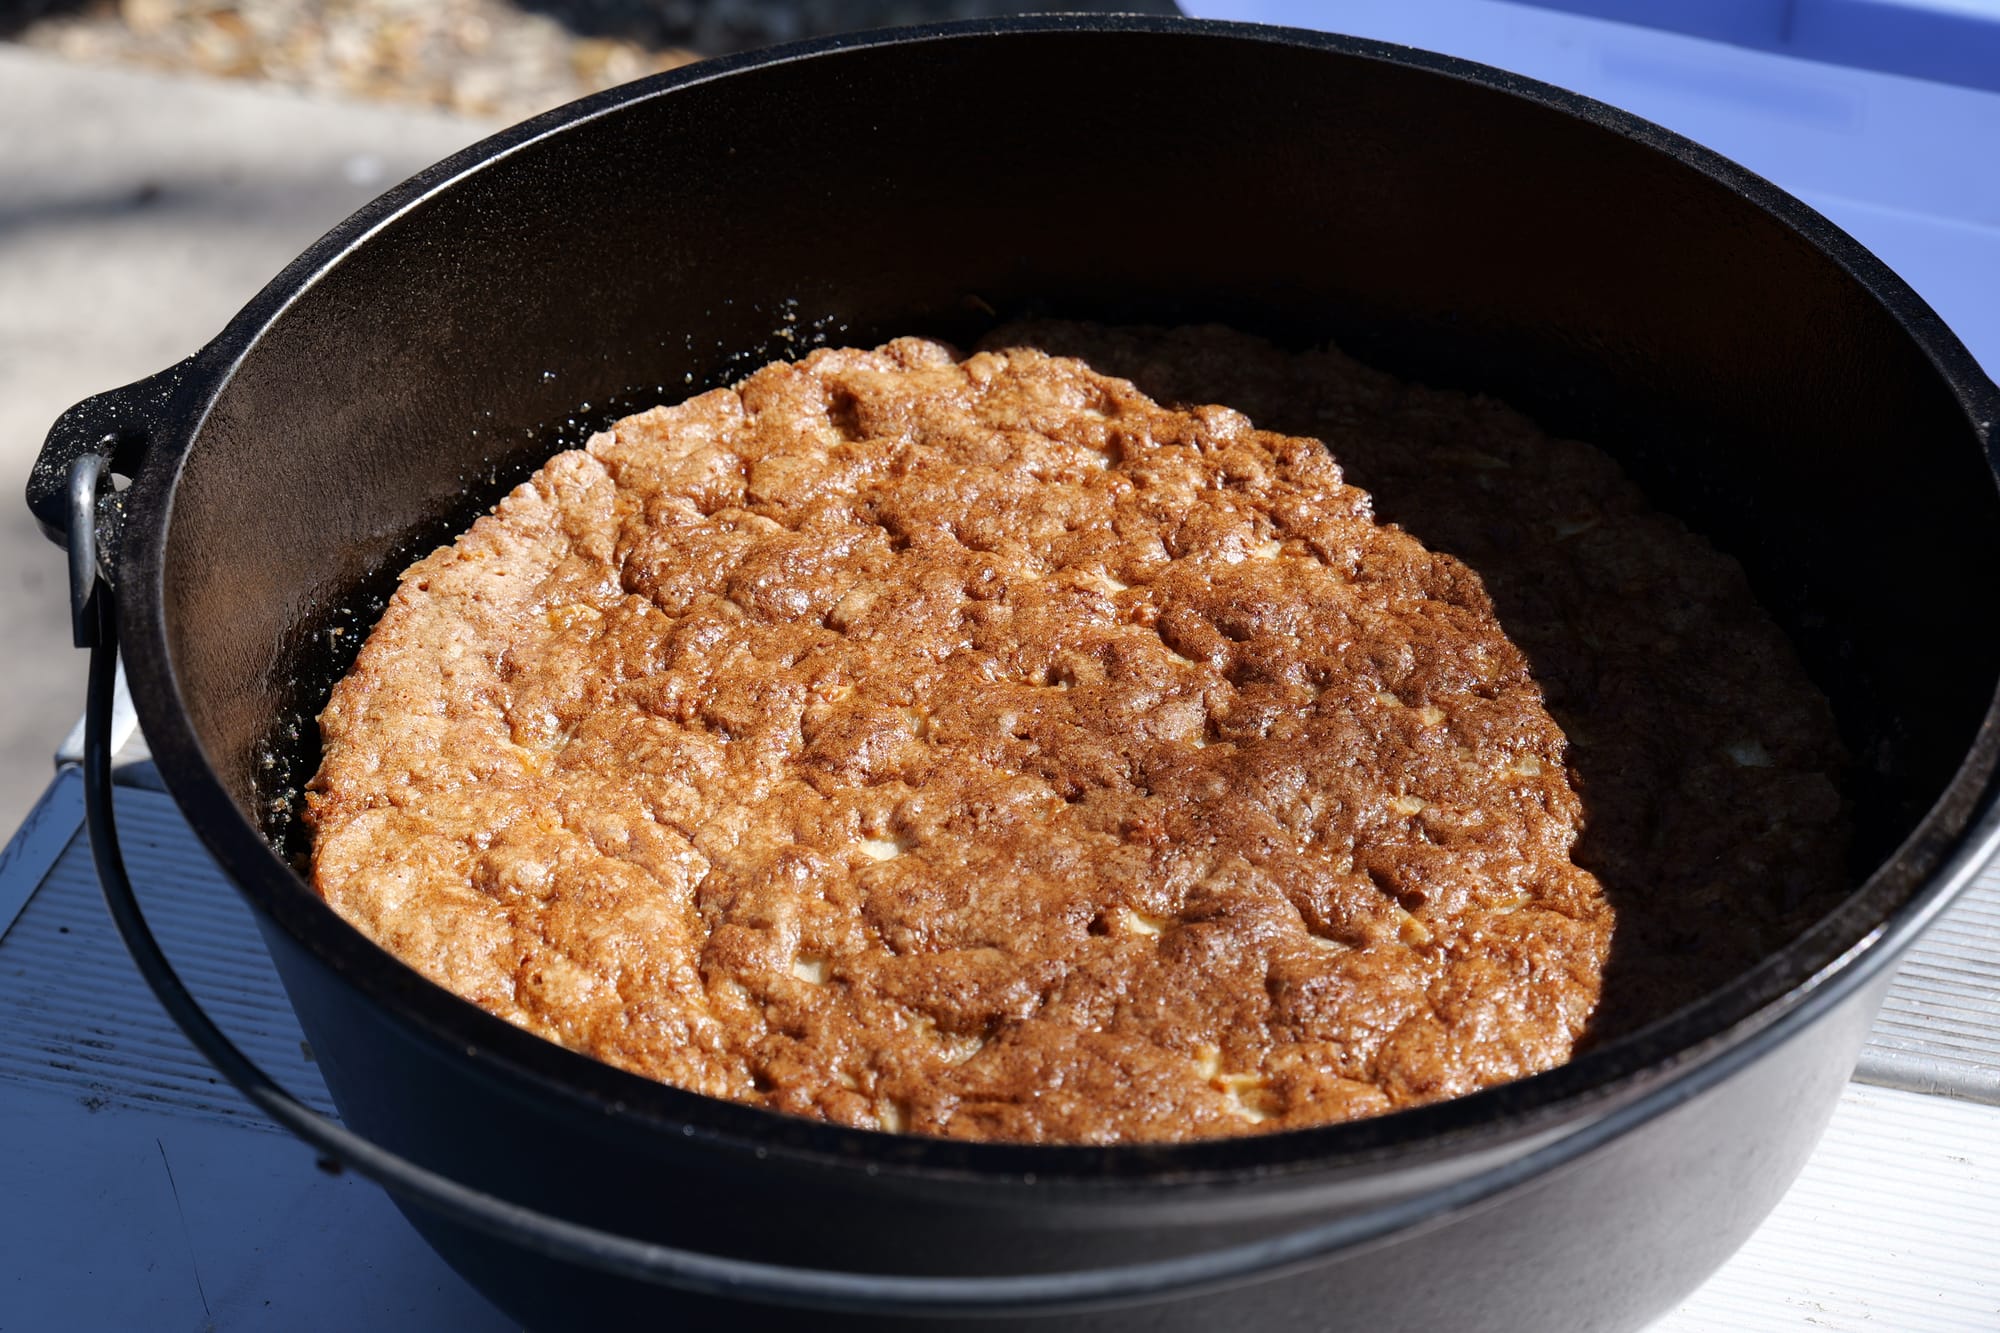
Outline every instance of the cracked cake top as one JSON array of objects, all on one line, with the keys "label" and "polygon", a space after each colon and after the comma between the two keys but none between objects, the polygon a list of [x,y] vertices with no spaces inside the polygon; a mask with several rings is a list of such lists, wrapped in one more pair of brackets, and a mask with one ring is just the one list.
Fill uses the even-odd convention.
[{"label": "cracked cake top", "polygon": [[877,350],[824,350],[679,405],[637,414],[550,462],[459,540],[414,565],[321,719],[325,759],[309,797],[315,886],[344,916],[425,975],[525,1028],[627,1069],[703,1093],[867,1128],[1053,1143],[1165,1140],[1305,1127],[1455,1095],[1560,1064],[1596,1005],[1613,922],[1601,884],[1571,860],[1582,817],[1561,731],[1472,569],[1382,522],[1319,441],[1270,433],[1226,407],[1169,408],[1079,361],[1020,346],[960,357],[937,342],[903,338]]}]

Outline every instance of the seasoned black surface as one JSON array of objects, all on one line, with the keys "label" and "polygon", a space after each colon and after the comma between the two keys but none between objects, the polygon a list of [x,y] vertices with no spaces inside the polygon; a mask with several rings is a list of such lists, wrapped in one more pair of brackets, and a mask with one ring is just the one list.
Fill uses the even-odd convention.
[{"label": "seasoned black surface", "polygon": [[[136,699],[168,780],[226,867],[263,912],[274,952],[344,1114],[406,1150],[554,1208],[685,1238],[688,1216],[656,1201],[696,1196],[770,1205],[705,1232],[714,1243],[896,1267],[1098,1262],[1214,1245],[1458,1172],[1601,1110],[1595,1089],[1682,1111],[1630,1133],[1594,1164],[1448,1232],[1271,1290],[1270,1314],[1450,1318],[1422,1277],[1455,1234],[1491,1326],[1634,1326],[1696,1283],[1774,1199],[1816,1136],[1865,1029],[1879,948],[1847,962],[1810,995],[1797,987],[1904,910],[1963,843],[1993,764],[1982,728],[2000,666],[2000,626],[1977,614],[2000,572],[2000,509],[1982,444],[2000,397],[1918,299],[1855,245],[1762,182],[1618,113],[1475,67],[1334,39],[1065,21],[1064,30],[932,35],[905,45],[847,44],[815,61],[700,66],[648,101],[624,96],[508,139],[509,153],[429,200],[422,179],[314,249],[195,363],[179,426],[138,478],[125,554],[127,651]],[[1557,430],[1606,442],[1655,498],[1744,560],[1877,777],[1864,806],[1864,845],[1902,851],[1808,938],[1682,1018],[1524,1083],[1369,1123],[1157,1151],[935,1146],[815,1127],[655,1088],[533,1040],[417,981],[311,901],[250,824],[261,748],[292,697],[301,626],[353,593],[423,521],[457,504],[460,483],[585,403],[661,382],[707,385],[806,341],[930,333],[961,340],[1036,306],[1110,320],[1215,318],[1299,344],[1330,337],[1401,374],[1499,393]],[[506,1247],[439,1232],[453,1257],[520,1298],[562,1294]],[[1672,1058],[1757,1015],[1778,1018],[1764,1039],[1722,1038],[1725,1058],[1755,1061],[1727,1083]],[[575,1275],[570,1291],[648,1308],[645,1296]],[[1110,1211],[1084,1220],[1064,1206],[1088,1195]]]}]

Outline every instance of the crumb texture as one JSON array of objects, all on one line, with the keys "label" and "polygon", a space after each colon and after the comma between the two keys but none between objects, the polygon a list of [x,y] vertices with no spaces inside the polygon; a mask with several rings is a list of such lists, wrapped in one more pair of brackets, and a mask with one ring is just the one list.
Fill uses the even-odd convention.
[{"label": "crumb texture", "polygon": [[1565,731],[1570,782],[1584,802],[1584,826],[1571,858],[1599,877],[1618,923],[1586,1041],[1609,1040],[1698,999],[1750,968],[1830,910],[1849,888],[1850,816],[1837,784],[1849,765],[1830,707],[1736,561],[1654,505],[1601,448],[1553,436],[1494,398],[1426,388],[1356,362],[1334,348],[1292,353],[1224,327],[1130,328],[1048,321],[1013,325],[993,338],[1080,358],[1165,402],[1227,402],[1269,429],[1324,440],[1351,483],[1370,492],[1379,517],[1476,570],[1510,639],[1526,654],[1550,712]]},{"label": "crumb texture", "polygon": [[[452,545],[415,564],[321,718],[325,760],[308,796],[315,887],[343,916],[425,975],[524,1028],[632,1071],[704,1093],[861,1127],[1023,1142],[1155,1141],[1299,1128],[1459,1095],[1562,1063],[1593,1019],[1626,909],[1598,875],[1644,873],[1633,847],[1663,835],[1656,801],[1590,870],[1578,863],[1593,786],[1549,704],[1647,687],[1623,662],[1645,643],[1576,648],[1540,681],[1473,565],[1383,521],[1343,471],[1345,440],[1387,421],[1453,441],[1415,465],[1465,478],[1516,466],[1603,503],[1557,518],[1612,592],[1535,613],[1550,622],[1666,578],[1691,598],[1750,604],[1740,570],[1640,502],[1609,460],[1477,399],[1406,389],[1331,352],[1296,358],[1222,330],[1150,333],[1053,324],[1004,330],[971,357],[917,338],[767,367],[737,386],[632,417],[551,462]],[[1716,929],[1743,948],[1764,946],[1825,878],[1811,837],[1838,819],[1830,722],[1765,617],[1749,616],[1781,680],[1775,719],[1696,718],[1734,745],[1669,774],[1716,823],[1666,829],[1702,857],[1762,855],[1769,906]],[[1641,942],[1666,963],[1633,962],[1636,1004],[1670,1003],[1686,915],[1639,910]],[[1632,736],[1592,737],[1660,778],[1653,752],[1687,753],[1648,702]],[[1737,891],[1715,874],[1678,890],[1692,903]],[[1649,615],[1643,634],[1670,638],[1686,626]],[[1616,540],[1625,529],[1654,534],[1636,557]],[[1764,807],[1739,816],[1746,773]]]}]

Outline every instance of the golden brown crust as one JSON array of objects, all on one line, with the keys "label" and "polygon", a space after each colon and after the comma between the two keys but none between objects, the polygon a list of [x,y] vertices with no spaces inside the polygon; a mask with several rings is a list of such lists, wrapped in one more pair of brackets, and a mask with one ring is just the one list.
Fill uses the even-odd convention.
[{"label": "golden brown crust", "polygon": [[[1561,1063],[1596,1005],[1613,922],[1600,883],[1570,860],[1582,821],[1562,734],[1472,569],[1381,523],[1318,442],[1259,431],[1227,408],[1169,409],[1082,363],[1021,346],[959,360],[941,345],[906,338],[877,351],[823,351],[679,406],[639,414],[550,463],[461,539],[414,566],[321,719],[326,757],[310,798],[316,886],[347,918],[429,977],[527,1028],[626,1068],[694,1090],[856,1125],[979,1138],[1082,1142],[1158,1140],[1302,1127],[1459,1094]],[[1234,334],[1168,355],[1196,369]],[[1122,337],[1065,325],[1051,336]]]},{"label": "golden brown crust", "polygon": [[1268,429],[1323,438],[1352,483],[1371,492],[1381,518],[1477,570],[1509,638],[1523,651],[1568,742],[1569,777],[1585,804],[1584,830],[1572,858],[1601,879],[1618,927],[1587,1040],[1605,1040],[1669,1013],[1739,975],[1826,913],[1848,887],[1849,823],[1836,782],[1848,762],[1828,704],[1736,563],[1650,502],[1607,454],[1589,445],[1554,437],[1495,399],[1409,384],[1328,348],[1293,354],[1225,327],[1124,328],[1046,321],[1000,329],[990,345],[1021,343],[1082,359],[1166,402],[1229,402]]}]

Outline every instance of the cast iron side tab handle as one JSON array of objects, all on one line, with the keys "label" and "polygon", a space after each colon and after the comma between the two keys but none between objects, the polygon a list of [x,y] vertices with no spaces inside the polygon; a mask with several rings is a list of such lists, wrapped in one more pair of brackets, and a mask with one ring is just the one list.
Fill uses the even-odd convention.
[{"label": "cast iron side tab handle", "polygon": [[[134,383],[86,399],[63,412],[51,428],[33,466],[27,488],[27,503],[45,536],[58,545],[67,546],[71,522],[71,480],[76,464],[90,454],[105,458],[105,470],[125,476],[135,476],[152,441],[161,434],[173,402],[195,358],[189,357],[164,371]],[[124,513],[123,493],[107,485],[96,490],[96,548],[93,554],[101,579],[112,581]]]}]

